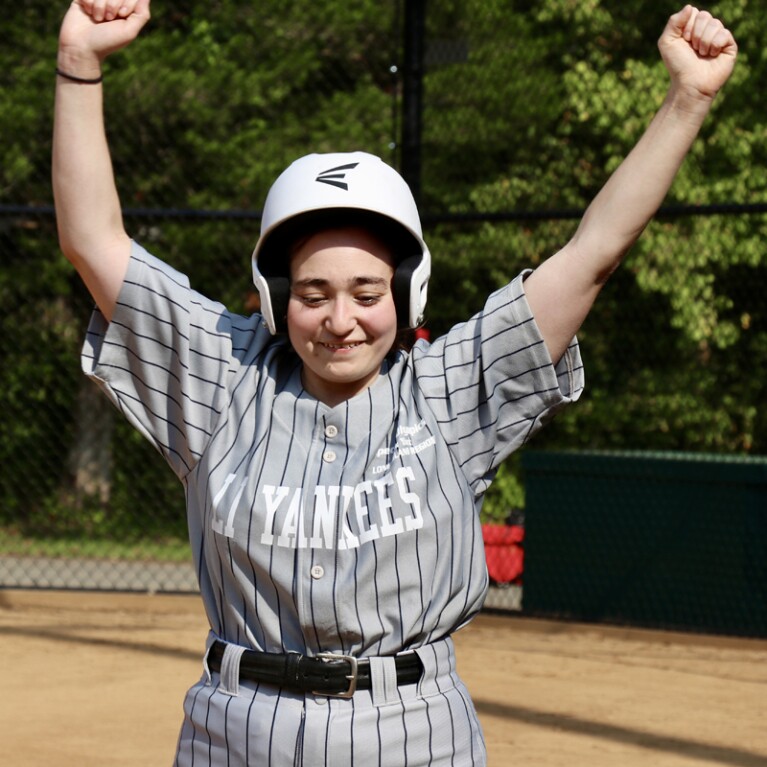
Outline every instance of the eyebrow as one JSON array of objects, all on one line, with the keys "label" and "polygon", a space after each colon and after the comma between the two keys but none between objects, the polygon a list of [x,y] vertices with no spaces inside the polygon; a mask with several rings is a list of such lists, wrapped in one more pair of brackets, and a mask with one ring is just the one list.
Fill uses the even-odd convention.
[{"label": "eyebrow", "polygon": [[[389,280],[382,277],[364,276],[358,276],[349,281],[348,286],[353,289],[359,287],[372,286],[389,286]],[[301,280],[291,281],[291,288],[323,288],[329,285],[329,280],[318,277],[311,277]]]}]

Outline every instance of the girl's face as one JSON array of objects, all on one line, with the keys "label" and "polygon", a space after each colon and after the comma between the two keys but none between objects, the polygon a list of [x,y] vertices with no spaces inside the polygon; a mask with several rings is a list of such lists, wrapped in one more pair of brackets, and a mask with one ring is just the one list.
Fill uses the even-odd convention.
[{"label": "girl's face", "polygon": [[369,387],[378,377],[382,361],[391,349],[397,333],[396,311],[391,288],[395,262],[388,247],[363,229],[342,228],[324,231],[311,236],[297,247],[291,258],[291,281],[287,317],[288,334],[292,345],[304,363],[303,385],[310,394],[331,407],[354,396]]}]

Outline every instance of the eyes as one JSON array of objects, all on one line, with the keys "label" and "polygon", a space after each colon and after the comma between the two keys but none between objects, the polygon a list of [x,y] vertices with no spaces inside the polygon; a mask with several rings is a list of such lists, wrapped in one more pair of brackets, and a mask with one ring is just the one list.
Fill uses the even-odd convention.
[{"label": "eyes", "polygon": [[[330,294],[314,290],[308,291],[295,290],[291,292],[291,297],[299,301],[304,305],[308,307],[322,307],[334,298]],[[354,293],[351,297],[355,304],[362,306],[374,306],[384,299],[387,293],[383,292],[367,291]]]}]

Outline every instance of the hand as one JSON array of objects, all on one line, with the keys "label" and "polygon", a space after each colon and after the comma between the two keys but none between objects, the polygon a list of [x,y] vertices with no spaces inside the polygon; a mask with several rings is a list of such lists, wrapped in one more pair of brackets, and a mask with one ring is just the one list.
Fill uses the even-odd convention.
[{"label": "hand", "polygon": [[670,17],[658,43],[659,49],[672,81],[672,87],[683,89],[692,95],[712,99],[728,79],[733,70],[738,50],[734,37],[721,21],[706,12],[687,4],[682,10]]},{"label": "hand", "polygon": [[[97,65],[110,54],[126,46],[135,39],[150,17],[149,6],[151,0],[73,0],[63,20],[59,38],[59,64],[64,66],[63,57],[69,67]],[[86,74],[82,71],[72,71],[72,74]]]}]

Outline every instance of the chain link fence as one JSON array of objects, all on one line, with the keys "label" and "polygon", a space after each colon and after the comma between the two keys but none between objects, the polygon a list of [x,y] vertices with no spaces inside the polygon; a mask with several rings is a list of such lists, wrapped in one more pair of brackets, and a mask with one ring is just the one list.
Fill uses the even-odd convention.
[{"label": "chain link fence", "polygon": [[[435,262],[427,328],[436,335],[480,307],[485,294],[565,244],[587,203],[639,135],[666,88],[654,41],[664,21],[655,8],[639,26],[629,22],[632,4],[603,4],[574,21],[572,4],[546,2],[535,11],[523,3],[363,3],[351,10],[330,2],[238,10],[227,4],[192,3],[183,10],[155,1],[152,21],[140,40],[106,64],[105,109],[115,171],[130,235],[189,276],[195,288],[246,314],[258,306],[249,276],[249,256],[258,233],[260,205],[274,176],[294,158],[308,152],[365,149],[400,167],[417,193]],[[60,11],[34,1],[8,20],[0,51],[7,63],[1,97],[3,161],[0,195],[0,356],[0,585],[193,591],[182,489],[151,447],[127,426],[79,370],[79,353],[92,302],[58,249],[49,178],[54,56]],[[764,119],[757,97],[735,80],[732,94],[714,114],[680,176],[679,187],[603,294],[580,334],[587,371],[585,399],[557,420],[534,446],[552,450],[604,449],[700,451],[717,454],[764,454],[766,433],[760,372],[767,362],[765,235]],[[513,515],[520,531],[508,550],[518,563],[524,546],[524,474],[517,456],[504,468],[486,506],[485,524],[507,526]],[[492,606],[519,609],[523,575],[498,582]],[[754,128],[747,162],[734,155],[748,121]]]}]

